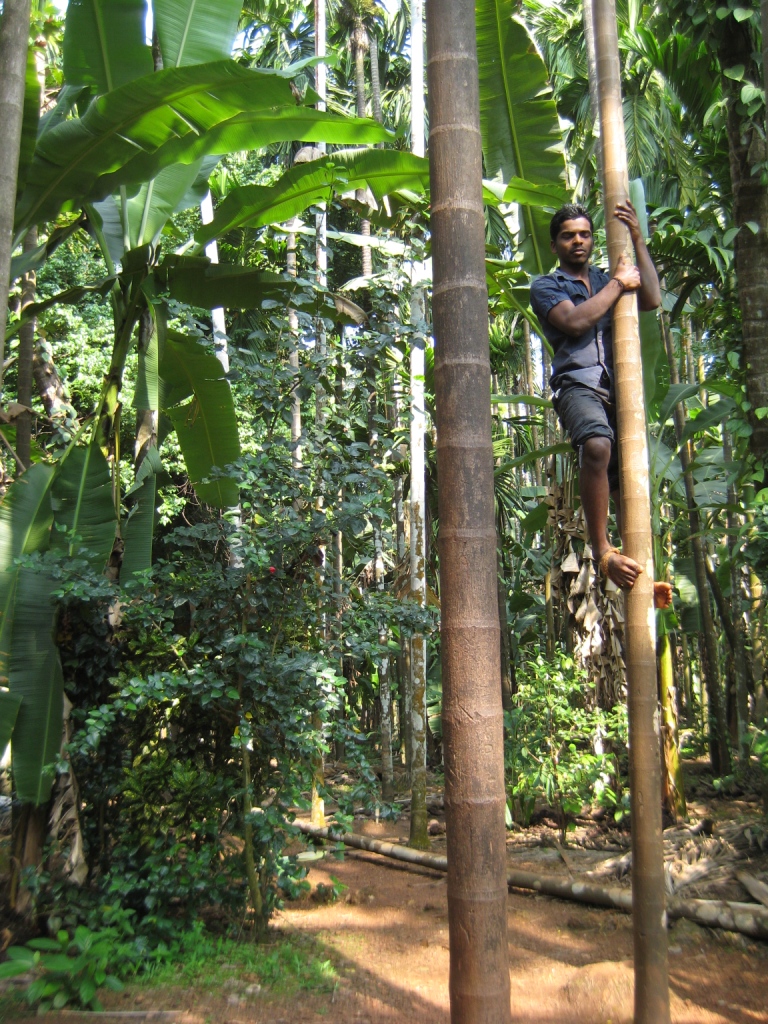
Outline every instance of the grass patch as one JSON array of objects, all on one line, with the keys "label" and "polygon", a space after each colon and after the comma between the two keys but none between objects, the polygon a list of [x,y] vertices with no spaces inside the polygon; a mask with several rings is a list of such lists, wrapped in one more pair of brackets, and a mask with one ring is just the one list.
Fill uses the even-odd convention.
[{"label": "grass patch", "polygon": [[332,991],[337,977],[336,968],[323,948],[301,937],[281,937],[261,944],[211,937],[198,933],[191,933],[181,937],[178,948],[172,954],[153,964],[144,964],[135,982],[150,987],[181,987],[202,990],[219,990],[226,981],[233,978],[259,984],[279,995],[289,996],[299,990]]}]

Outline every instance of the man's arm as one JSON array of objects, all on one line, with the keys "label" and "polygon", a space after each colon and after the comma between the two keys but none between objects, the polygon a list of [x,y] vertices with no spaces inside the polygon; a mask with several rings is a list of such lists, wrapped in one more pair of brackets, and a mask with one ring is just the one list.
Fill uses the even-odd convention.
[{"label": "man's arm", "polygon": [[551,308],[547,316],[548,321],[556,328],[569,336],[578,337],[597,324],[612,307],[624,291],[637,291],[641,286],[639,269],[622,259],[617,267],[614,275],[603,288],[582,303],[576,305],[569,299],[564,300]]},{"label": "man's arm", "polygon": [[661,306],[661,291],[657,273],[641,230],[637,214],[630,201],[617,204],[614,213],[615,217],[623,223],[629,231],[635,252],[637,264],[640,276],[640,286],[637,290],[638,298],[638,306],[641,311],[649,311]]}]

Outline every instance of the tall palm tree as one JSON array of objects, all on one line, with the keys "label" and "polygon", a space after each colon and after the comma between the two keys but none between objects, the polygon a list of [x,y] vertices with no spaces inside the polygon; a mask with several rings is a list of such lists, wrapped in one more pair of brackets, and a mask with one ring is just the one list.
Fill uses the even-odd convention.
[{"label": "tall palm tree", "polygon": [[0,156],[0,395],[2,392],[5,332],[12,246],[13,223],[16,200],[17,175],[22,126],[30,19],[30,0],[5,0],[0,28],[0,136],[3,140]]},{"label": "tall palm tree", "polygon": [[474,0],[431,0],[426,9],[429,67],[431,215],[440,522],[441,626],[446,813],[450,851],[448,878],[451,1019],[457,1024],[505,1023],[510,1019],[509,972],[506,930],[507,906],[503,740],[493,492],[493,463],[489,393],[490,376],[480,124],[479,89]]}]

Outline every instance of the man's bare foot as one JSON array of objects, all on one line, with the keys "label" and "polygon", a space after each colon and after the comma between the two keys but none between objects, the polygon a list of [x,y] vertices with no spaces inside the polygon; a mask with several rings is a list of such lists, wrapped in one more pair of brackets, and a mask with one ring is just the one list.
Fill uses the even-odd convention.
[{"label": "man's bare foot", "polygon": [[671,606],[673,597],[673,592],[672,587],[669,583],[661,581],[654,581],[654,606],[658,609],[665,609]]},{"label": "man's bare foot", "polygon": [[627,590],[631,589],[639,576],[643,571],[642,567],[634,560],[624,555],[616,549],[609,549],[600,556],[599,564],[600,572],[617,585],[620,589]]}]

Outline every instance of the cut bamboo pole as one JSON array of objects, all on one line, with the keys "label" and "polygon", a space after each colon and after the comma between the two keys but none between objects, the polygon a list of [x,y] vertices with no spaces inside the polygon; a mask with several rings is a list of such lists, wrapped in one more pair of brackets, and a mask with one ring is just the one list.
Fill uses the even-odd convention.
[{"label": "cut bamboo pole", "polygon": [[[633,911],[635,1024],[669,1024],[670,1016],[661,808],[660,743],[657,697],[656,638],[653,587],[654,576],[646,418],[643,397],[643,378],[636,295],[628,291],[619,298],[613,310],[613,346],[622,521],[623,553],[641,565],[644,570],[625,598],[625,633],[628,701],[633,874],[636,899]],[[612,274],[622,256],[634,261],[626,227],[613,215],[616,205],[629,196],[615,0],[593,0],[593,14],[604,181],[606,239]]]},{"label": "cut bamboo pole", "polygon": [[[667,904],[667,916],[672,919],[686,918],[702,926],[738,932],[752,938],[768,939],[768,909],[750,903],[671,897]],[[602,886],[578,879],[568,879],[515,869],[507,872],[507,887],[537,892],[562,899],[611,908],[628,913],[632,913],[632,890],[615,886]],[[317,828],[305,822],[293,822],[302,833],[317,839],[327,839],[369,852],[440,871],[447,871],[448,860],[445,856],[417,850],[353,833],[338,833],[329,828]]]}]

